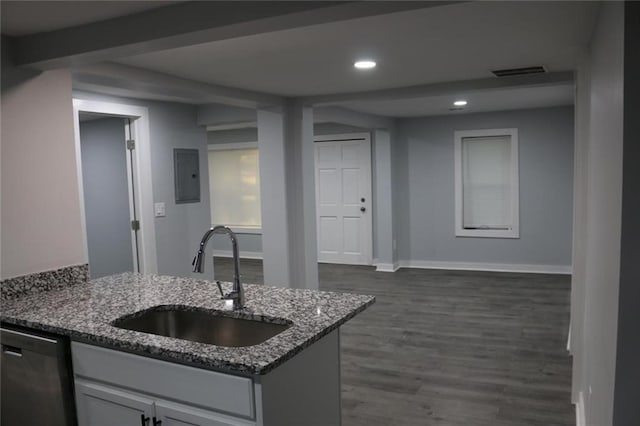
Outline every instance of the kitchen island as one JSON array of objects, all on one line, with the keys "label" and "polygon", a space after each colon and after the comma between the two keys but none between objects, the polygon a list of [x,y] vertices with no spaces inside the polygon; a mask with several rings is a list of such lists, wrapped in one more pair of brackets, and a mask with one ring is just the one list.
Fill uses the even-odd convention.
[{"label": "kitchen island", "polygon": [[[345,294],[245,284],[246,306],[240,311],[228,311],[215,284],[209,281],[165,276],[125,273],[63,288],[3,301],[2,324],[67,336],[71,342],[77,411],[80,425],[123,424],[146,425],[336,425],[340,424],[340,382],[339,327],[376,301],[372,296]],[[283,331],[253,346],[228,347],[137,331],[117,326],[122,318],[134,318],[156,311],[190,311],[280,325]]]}]

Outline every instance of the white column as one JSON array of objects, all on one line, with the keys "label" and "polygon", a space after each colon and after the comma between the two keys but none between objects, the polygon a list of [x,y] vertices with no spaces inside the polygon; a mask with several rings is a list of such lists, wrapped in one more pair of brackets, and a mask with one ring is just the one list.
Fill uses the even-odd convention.
[{"label": "white column", "polygon": [[375,210],[377,216],[375,225],[376,243],[377,270],[390,272],[394,270],[394,245],[393,218],[391,152],[391,147],[390,134],[388,130],[376,129],[373,133],[375,160],[375,168],[376,172],[374,177],[376,190],[374,200],[376,205]]},{"label": "white column", "polygon": [[271,110],[258,110],[258,135],[261,187],[263,264],[265,284],[288,287],[318,289],[318,281],[315,208],[315,169],[313,143],[313,124],[312,109],[290,99],[279,111]]},{"label": "white column", "polygon": [[260,174],[263,266],[264,282],[268,285],[289,286],[290,280],[290,270],[288,260],[289,247],[286,204],[286,190],[284,126],[282,113],[265,110],[258,110],[257,116],[258,126],[258,139]]}]

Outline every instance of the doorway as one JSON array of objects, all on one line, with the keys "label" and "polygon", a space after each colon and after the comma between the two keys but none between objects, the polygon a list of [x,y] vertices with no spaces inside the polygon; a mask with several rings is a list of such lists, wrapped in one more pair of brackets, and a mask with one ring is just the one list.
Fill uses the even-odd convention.
[{"label": "doorway", "polygon": [[91,278],[126,272],[157,273],[157,267],[150,162],[148,115],[147,108],[93,101],[74,99],[74,113],[76,156],[85,252],[90,269]]},{"label": "doorway", "polygon": [[139,272],[138,220],[135,202],[134,168],[135,161],[131,161],[133,145],[127,146],[127,142],[131,139],[130,119],[99,114],[79,112],[83,192],[89,262],[92,279],[100,277],[125,272]]},{"label": "doorway", "polygon": [[315,136],[315,167],[318,261],[324,263],[363,265],[372,265],[371,152],[370,135],[367,133]]}]

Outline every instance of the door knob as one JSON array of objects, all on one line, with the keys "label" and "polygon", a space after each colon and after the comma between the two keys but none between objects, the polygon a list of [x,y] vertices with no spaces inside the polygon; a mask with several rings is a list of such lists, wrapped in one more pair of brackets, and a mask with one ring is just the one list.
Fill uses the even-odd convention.
[{"label": "door knob", "polygon": [[361,212],[365,212],[366,210],[366,208],[365,207],[361,207],[360,210]]}]

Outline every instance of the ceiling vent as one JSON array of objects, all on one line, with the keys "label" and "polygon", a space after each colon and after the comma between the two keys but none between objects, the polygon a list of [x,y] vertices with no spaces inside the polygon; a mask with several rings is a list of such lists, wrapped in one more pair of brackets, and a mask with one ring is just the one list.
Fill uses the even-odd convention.
[{"label": "ceiling vent", "polygon": [[500,77],[508,77],[515,76],[532,74],[547,73],[547,70],[542,66],[533,66],[531,67],[527,67],[507,69],[495,70],[491,71],[495,76]]}]

